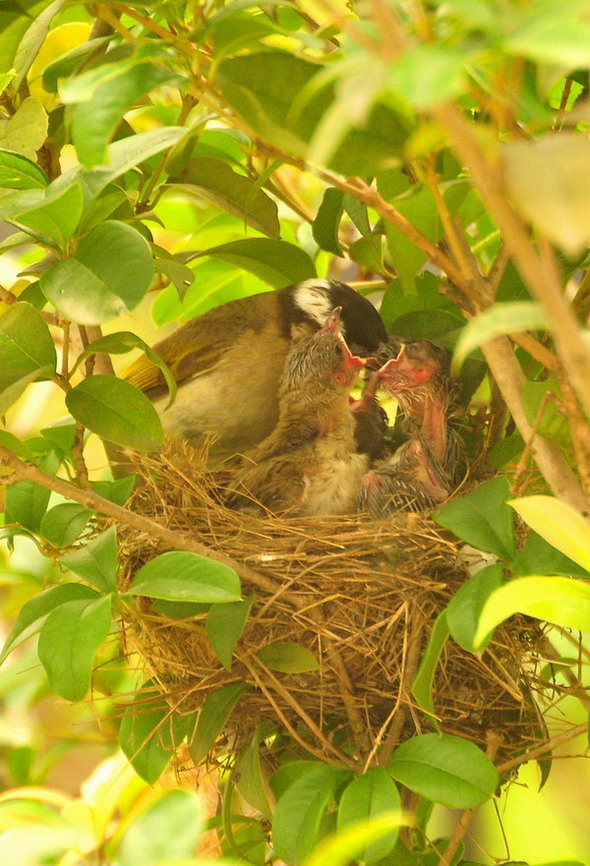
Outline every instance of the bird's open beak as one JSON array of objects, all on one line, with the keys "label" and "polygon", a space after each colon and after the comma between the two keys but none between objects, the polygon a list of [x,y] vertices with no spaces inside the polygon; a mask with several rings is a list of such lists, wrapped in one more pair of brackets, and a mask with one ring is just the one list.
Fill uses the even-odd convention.
[{"label": "bird's open beak", "polygon": [[381,378],[397,368],[404,359],[406,352],[406,347],[403,343],[396,357],[390,359],[378,369],[379,378]]},{"label": "bird's open beak", "polygon": [[325,324],[321,330],[321,333],[332,334],[337,338],[341,346],[343,352],[345,365],[350,369],[359,370],[366,366],[367,360],[352,353],[341,331],[341,313],[342,307],[335,307],[330,314]]}]

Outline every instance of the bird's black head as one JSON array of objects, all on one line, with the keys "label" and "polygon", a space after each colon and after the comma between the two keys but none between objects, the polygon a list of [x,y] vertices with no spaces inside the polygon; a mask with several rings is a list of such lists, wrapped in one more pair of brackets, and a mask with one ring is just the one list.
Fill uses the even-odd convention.
[{"label": "bird's black head", "polygon": [[280,290],[279,295],[285,311],[285,321],[291,325],[307,325],[316,330],[324,326],[332,310],[336,307],[341,307],[341,322],[342,332],[352,352],[365,357],[383,354],[387,340],[385,328],[378,312],[372,304],[348,285],[334,280],[311,279]]}]

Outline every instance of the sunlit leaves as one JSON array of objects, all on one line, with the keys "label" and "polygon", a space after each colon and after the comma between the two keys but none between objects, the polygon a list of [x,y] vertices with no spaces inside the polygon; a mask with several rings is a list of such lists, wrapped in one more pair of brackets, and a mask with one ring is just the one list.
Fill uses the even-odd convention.
[{"label": "sunlit leaves", "polygon": [[315,267],[307,253],[295,246],[284,241],[264,238],[254,238],[250,239],[234,241],[205,250],[201,255],[209,255],[251,272],[263,280],[274,288],[279,288],[305,280],[316,276]]},{"label": "sunlit leaves", "polygon": [[[374,767],[355,779],[344,789],[339,804],[337,821],[339,830],[363,822],[369,823],[380,816],[390,815],[397,810],[401,813],[401,800],[396,786],[386,771],[380,767]],[[388,855],[394,848],[399,834],[395,825],[387,832],[366,846],[358,856],[364,863],[373,863]]]},{"label": "sunlit leaves", "polygon": [[545,329],[548,325],[547,316],[539,304],[531,302],[508,302],[493,305],[470,320],[463,330],[455,348],[454,367],[458,369],[468,354],[488,341],[498,336],[530,330]]},{"label": "sunlit leaves", "polygon": [[30,97],[23,101],[15,113],[7,119],[0,121],[0,148],[13,151],[34,161],[38,149],[44,144],[47,134],[48,120],[44,109],[37,99]]},{"label": "sunlit leaves", "polygon": [[116,527],[113,526],[96,536],[86,544],[69,553],[62,558],[62,564],[103,592],[110,592],[116,589],[117,550]]},{"label": "sunlit leaves", "polygon": [[45,188],[48,182],[44,173],[35,162],[20,154],[9,150],[0,150],[0,188],[19,190],[34,188]]},{"label": "sunlit leaves", "polygon": [[496,590],[488,599],[483,609],[474,641],[476,647],[480,647],[490,632],[501,622],[517,612],[566,627],[590,632],[590,583],[563,577],[530,576],[513,580]]},{"label": "sunlit leaves", "polygon": [[203,829],[202,802],[198,795],[191,791],[174,789],[163,792],[162,796],[139,814],[125,832],[119,844],[117,860],[121,866],[142,866],[166,860],[178,860],[191,858],[195,851],[199,837]]},{"label": "sunlit leaves", "polygon": [[91,230],[89,234],[81,239],[73,256],[56,264],[42,275],[40,283],[44,294],[68,318],[81,324],[99,324],[131,310],[137,305],[147,291],[154,273],[153,259],[148,245],[143,237],[130,226],[114,221],[105,221]]}]

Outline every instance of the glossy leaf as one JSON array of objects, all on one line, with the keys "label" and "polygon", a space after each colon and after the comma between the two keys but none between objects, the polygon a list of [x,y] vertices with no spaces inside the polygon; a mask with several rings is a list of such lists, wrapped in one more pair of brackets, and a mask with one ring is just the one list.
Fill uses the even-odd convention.
[{"label": "glossy leaf", "polygon": [[254,601],[254,595],[242,601],[213,605],[207,615],[206,628],[208,638],[217,656],[226,669],[230,671],[233,652],[243,632],[248,615]]},{"label": "glossy leaf", "polygon": [[434,705],[432,690],[434,678],[440,655],[449,635],[449,628],[444,610],[436,619],[432,627],[427,644],[422,657],[419,668],[412,686],[412,694],[421,708],[426,711],[433,726],[438,730],[439,726]]},{"label": "glossy leaf", "polygon": [[117,584],[117,531],[115,526],[112,526],[82,546],[65,555],[61,561],[64,566],[93,585],[102,592],[108,592],[115,591]]},{"label": "glossy leaf", "polygon": [[5,504],[6,512],[12,521],[19,523],[27,529],[35,532],[39,530],[42,518],[46,511],[50,496],[50,491],[45,487],[33,481],[25,480],[13,484],[7,487],[5,494]]},{"label": "glossy leaf", "polygon": [[122,866],[146,866],[160,862],[193,858],[203,828],[202,802],[196,792],[179,789],[171,789],[163,792],[158,799],[137,815],[125,831],[119,843],[117,851],[117,862]]},{"label": "glossy leaf", "polygon": [[251,272],[274,288],[279,288],[315,277],[315,267],[306,252],[285,241],[262,238],[253,238],[251,239],[234,241],[205,250],[201,255],[212,256]]},{"label": "glossy leaf", "polygon": [[206,199],[271,238],[278,238],[280,234],[277,207],[274,201],[250,178],[233,170],[225,160],[203,156],[193,158],[178,178],[169,178],[173,188],[180,188],[191,195]]},{"label": "glossy leaf", "polygon": [[320,666],[312,652],[306,648],[292,641],[276,641],[258,650],[257,656],[263,664],[272,670],[287,673],[302,673],[315,670],[319,670]]},{"label": "glossy leaf", "polygon": [[197,767],[208,755],[225,726],[232,712],[244,693],[251,686],[243,682],[234,682],[226,685],[210,693],[205,700],[199,712],[193,740],[190,746],[190,754]]},{"label": "glossy leaf", "polygon": [[[68,242],[76,230],[83,211],[83,193],[79,184],[75,183],[62,190],[48,187],[43,197],[38,202],[23,209],[14,210],[13,220],[23,226],[43,236],[53,239],[62,249],[66,248]],[[4,202],[0,201],[0,207],[7,204],[8,200]]]},{"label": "glossy leaf", "polygon": [[387,766],[387,771],[398,781],[416,793],[434,802],[456,809],[474,808],[493,796],[499,780],[497,771],[483,751],[470,741],[448,734],[424,734],[410,739],[399,745]]},{"label": "glossy leaf", "polygon": [[[386,771],[380,767],[373,767],[349,783],[342,793],[338,809],[337,824],[339,830],[362,823],[368,826],[376,818],[397,813],[401,820],[401,799],[396,786]],[[394,849],[398,835],[397,825],[394,825],[390,830],[355,855],[365,863],[373,863],[387,856]]]},{"label": "glossy leaf", "polygon": [[94,375],[84,380],[66,394],[66,405],[75,419],[97,435],[121,445],[143,451],[154,450],[162,444],[164,436],[161,421],[151,402],[144,394],[125,381],[106,375]]},{"label": "glossy leaf", "polygon": [[11,306],[0,319],[0,392],[27,376],[38,375],[44,370],[49,372],[55,370],[57,356],[51,334],[47,325],[38,311],[28,303],[20,302]]},{"label": "glossy leaf", "polygon": [[138,595],[173,601],[212,603],[239,601],[241,592],[239,579],[234,569],[224,564],[192,552],[169,551],[152,559],[137,572],[128,591],[129,595]]},{"label": "glossy leaf", "polygon": [[278,857],[292,864],[301,864],[310,854],[320,835],[321,824],[329,804],[339,786],[350,778],[351,772],[331,765],[321,765],[312,768],[290,785],[278,801],[273,818],[272,827],[273,846]]},{"label": "glossy leaf", "polygon": [[53,586],[35,596],[23,605],[13,626],[5,641],[0,658],[0,665],[15,647],[40,630],[41,626],[50,612],[68,602],[82,600],[92,600],[97,598],[97,594],[89,588],[81,584],[75,583],[66,583]]},{"label": "glossy leaf", "polygon": [[[387,222],[385,226],[385,233],[392,262],[405,292],[413,295],[416,291],[415,282],[419,272],[427,260],[426,254],[421,250],[391,223]],[[434,200],[429,190],[423,187],[402,198],[396,198],[393,203],[397,210],[413,224],[434,243],[438,242],[441,231],[440,222]]]},{"label": "glossy leaf", "polygon": [[561,577],[530,576],[513,580],[502,586],[489,597],[482,611],[475,639],[475,646],[479,649],[485,641],[486,637],[498,624],[517,612],[545,621],[582,631],[590,631],[590,584],[579,580]]},{"label": "glossy leaf", "polygon": [[492,564],[480,570],[464,584],[459,589],[451,600],[446,610],[446,618],[450,633],[453,638],[462,648],[472,652],[475,651],[475,638],[481,613],[488,598],[503,582],[503,567],[499,564]]},{"label": "glossy leaf", "polygon": [[106,499],[119,505],[124,505],[133,491],[137,480],[136,474],[112,480],[100,481],[91,481],[90,484],[92,489],[99,495]]},{"label": "glossy leaf", "polygon": [[320,248],[339,256],[343,255],[339,239],[339,228],[344,209],[344,194],[340,189],[328,188],[325,192],[312,227],[312,231],[314,239]]},{"label": "glossy leaf", "polygon": [[55,506],[45,513],[40,524],[40,531],[46,540],[55,547],[67,547],[75,541],[86,526],[93,515],[92,511],[77,503],[63,503]]},{"label": "glossy leaf", "polygon": [[49,615],[41,629],[38,648],[39,657],[45,669],[52,688],[59,696],[72,701],[79,701],[84,698],[90,686],[92,666],[96,652],[107,636],[111,625],[111,599],[109,595],[94,600],[76,600],[67,602],[54,609]]},{"label": "glossy leaf", "polygon": [[92,342],[77,358],[73,370],[77,368],[82,361],[91,355],[98,353],[115,354],[124,354],[135,348],[141,349],[150,361],[161,370],[169,390],[170,398],[170,404],[176,396],[177,386],[175,378],[167,364],[165,364],[157,352],[142,339],[134,333],[127,331],[123,331],[107,335]]},{"label": "glossy leaf", "polygon": [[553,497],[544,495],[536,495],[509,500],[508,504],[516,511],[523,520],[552,546],[582,566],[586,571],[590,571],[590,522],[571,506]]},{"label": "glossy leaf", "polygon": [[79,324],[96,325],[134,309],[146,293],[154,274],[153,260],[148,244],[136,230],[120,222],[108,220],[94,227],[80,242],[73,256],[54,265],[41,276],[40,285],[44,294],[66,317]]},{"label": "glossy leaf", "polygon": [[510,495],[509,482],[507,478],[499,476],[480,485],[467,495],[451,502],[436,511],[433,516],[436,522],[455,533],[458,537],[472,545],[481,548],[510,561],[514,554],[513,514],[506,503]]},{"label": "glossy leaf", "polygon": [[516,576],[524,576],[538,574],[570,576],[588,576],[588,572],[581,565],[558,550],[541,536],[532,530],[528,534],[526,545],[517,552],[510,567]]},{"label": "glossy leaf", "polygon": [[13,151],[0,149],[0,188],[18,190],[44,188],[49,184],[47,178],[42,170],[33,160]]},{"label": "glossy leaf", "polygon": [[453,364],[453,369],[457,371],[469,353],[498,336],[531,330],[544,329],[548,327],[547,316],[539,304],[532,302],[507,302],[492,305],[470,320],[463,330],[455,349]]},{"label": "glossy leaf", "polygon": [[54,16],[65,6],[66,0],[53,0],[53,2],[43,4],[36,15],[32,16],[30,23],[23,38],[20,42],[14,60],[14,64],[17,74],[13,84],[16,89],[20,87],[36,56],[47,34]]}]

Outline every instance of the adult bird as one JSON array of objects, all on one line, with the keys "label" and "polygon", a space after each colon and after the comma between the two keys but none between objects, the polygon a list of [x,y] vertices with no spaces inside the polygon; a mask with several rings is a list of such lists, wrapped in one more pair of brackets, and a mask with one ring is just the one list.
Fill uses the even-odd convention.
[{"label": "adult bird", "polygon": [[147,394],[160,412],[165,432],[196,445],[211,441],[210,456],[214,462],[253,447],[272,431],[278,419],[278,388],[286,357],[297,342],[323,328],[334,307],[341,307],[341,329],[354,354],[386,358],[386,332],[378,313],[372,304],[348,285],[333,280],[311,279],[285,288],[232,301],[215,308],[192,320],[153,347],[170,368],[178,384],[176,400],[169,408],[165,408],[168,398],[165,380],[160,369],[143,356],[130,366],[124,377]]},{"label": "adult bird", "polygon": [[461,482],[465,474],[466,466],[463,443],[455,423],[454,385],[449,372],[450,352],[426,340],[401,342],[399,353],[383,365],[377,374],[380,385],[396,400],[403,415],[402,429],[407,439],[388,458],[377,463],[363,479],[361,498],[362,506],[377,516],[384,516],[398,510],[423,510],[431,508],[445,499]]},{"label": "adult bird", "polygon": [[246,455],[243,466],[235,478],[235,496],[228,501],[231,506],[249,510],[261,506],[273,512],[313,515],[355,512],[362,477],[368,467],[368,456],[356,452],[355,421],[349,398],[350,390],[366,362],[351,352],[340,331],[340,309],[336,307],[321,331],[302,339],[293,347],[287,357],[279,389],[279,420],[273,432],[256,448]]}]

